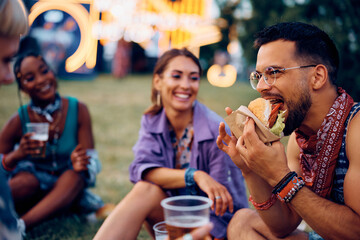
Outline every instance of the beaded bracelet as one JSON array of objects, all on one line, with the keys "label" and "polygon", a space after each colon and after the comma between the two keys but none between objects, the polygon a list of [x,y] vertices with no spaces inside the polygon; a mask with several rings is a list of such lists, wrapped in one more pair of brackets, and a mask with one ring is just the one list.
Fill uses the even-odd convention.
[{"label": "beaded bracelet", "polygon": [[305,185],[305,183],[301,177],[294,176],[288,183],[286,186],[284,186],[282,190],[276,193],[277,196],[280,201],[284,202],[289,203],[300,189]]},{"label": "beaded bracelet", "polygon": [[268,200],[262,203],[257,203],[253,200],[251,195],[249,196],[249,200],[253,205],[255,209],[260,210],[266,210],[268,209],[276,202],[277,198],[275,194],[272,194]]},{"label": "beaded bracelet", "polygon": [[16,167],[12,167],[12,168],[6,165],[5,161],[6,155],[7,154],[3,154],[2,157],[2,165],[5,170],[10,172],[14,170],[15,168]]},{"label": "beaded bracelet", "polygon": [[188,193],[192,195],[196,195],[197,193],[197,185],[194,179],[194,174],[197,170],[198,169],[188,167],[190,168],[188,168],[186,169],[185,174],[185,179],[186,189]]}]

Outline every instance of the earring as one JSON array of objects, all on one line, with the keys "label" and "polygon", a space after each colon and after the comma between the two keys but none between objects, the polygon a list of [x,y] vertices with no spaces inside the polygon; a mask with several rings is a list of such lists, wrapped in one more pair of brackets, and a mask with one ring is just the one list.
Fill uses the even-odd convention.
[{"label": "earring", "polygon": [[159,92],[157,92],[156,103],[157,106],[161,106],[161,96]]}]

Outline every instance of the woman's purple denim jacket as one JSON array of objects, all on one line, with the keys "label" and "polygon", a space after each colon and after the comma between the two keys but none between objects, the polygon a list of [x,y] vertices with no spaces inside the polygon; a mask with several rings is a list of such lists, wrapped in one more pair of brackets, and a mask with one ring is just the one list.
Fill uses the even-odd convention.
[{"label": "woman's purple denim jacket", "polygon": [[[248,203],[246,195],[246,191],[241,171],[232,161],[229,156],[220,150],[217,146],[216,141],[218,134],[219,123],[223,121],[223,119],[204,105],[195,101],[193,120],[194,138],[191,155],[190,167],[198,169],[206,172],[214,179],[225,186],[232,196],[234,205],[234,213],[239,209],[248,207]],[[139,138],[133,149],[135,158],[129,168],[130,180],[135,183],[141,180],[145,171],[151,168],[160,167],[174,168],[174,154],[172,145],[170,139],[168,121],[166,117],[164,109],[158,115],[143,115],[141,122],[141,128],[139,132]],[[210,219],[214,223],[214,227],[211,232],[214,237],[219,238],[226,237],[226,232],[227,226],[233,214],[227,211],[223,216],[217,216],[212,210]],[[169,195],[178,195],[177,190],[168,190]],[[199,195],[207,196],[203,191]]]}]

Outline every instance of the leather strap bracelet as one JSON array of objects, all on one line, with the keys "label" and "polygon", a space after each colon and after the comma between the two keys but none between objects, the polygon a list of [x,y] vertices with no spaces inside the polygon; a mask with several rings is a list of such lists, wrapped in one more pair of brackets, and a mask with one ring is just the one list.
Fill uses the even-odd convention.
[{"label": "leather strap bracelet", "polygon": [[276,194],[279,200],[283,202],[289,203],[300,189],[306,184],[302,178],[302,177],[293,176],[293,178],[278,192]]},{"label": "leather strap bracelet", "polygon": [[274,188],[272,192],[273,194],[277,194],[279,192],[292,180],[294,176],[297,176],[297,173],[294,171],[290,172],[286,175],[286,176],[282,178],[279,182]]}]

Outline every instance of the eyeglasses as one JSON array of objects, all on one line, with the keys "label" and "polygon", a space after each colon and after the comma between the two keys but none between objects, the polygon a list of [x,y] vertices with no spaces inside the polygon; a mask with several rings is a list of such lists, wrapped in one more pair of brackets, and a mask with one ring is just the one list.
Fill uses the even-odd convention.
[{"label": "eyeglasses", "polygon": [[287,68],[283,68],[277,69],[273,67],[267,67],[262,75],[261,73],[260,73],[256,71],[251,72],[249,80],[252,87],[252,88],[256,90],[258,84],[262,76],[264,77],[264,82],[269,86],[271,86],[275,84],[276,80],[276,76],[278,73],[278,75],[282,74],[287,70],[305,68],[318,66],[316,65],[307,65],[305,66],[300,66]]}]

